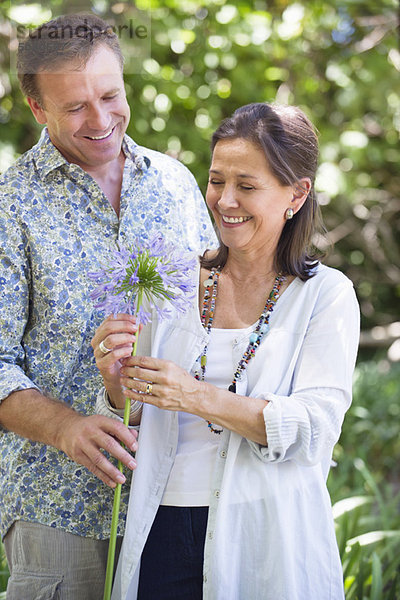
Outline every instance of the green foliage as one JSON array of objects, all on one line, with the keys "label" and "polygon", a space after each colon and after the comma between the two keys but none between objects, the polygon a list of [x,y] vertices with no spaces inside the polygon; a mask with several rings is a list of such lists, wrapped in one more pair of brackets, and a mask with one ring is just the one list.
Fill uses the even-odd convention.
[{"label": "green foliage", "polygon": [[[398,459],[400,452],[399,419],[400,415],[400,364],[390,365],[387,361],[360,363],[356,370],[353,387],[354,401],[347,414],[341,438],[334,451],[334,459],[339,465],[331,472],[331,491],[334,501],[347,494],[363,494],[366,489],[369,493],[376,494],[376,486],[387,483],[398,486],[400,481],[400,467]],[[368,472],[373,473],[373,478],[369,479]]]},{"label": "green foliage", "polygon": [[380,363],[362,363],[357,367],[354,382],[354,400],[345,420],[341,437],[333,452],[337,466],[331,470],[328,485],[333,502],[338,544],[343,566],[346,594],[346,600],[383,599],[398,598],[400,594],[400,495],[398,458],[400,449],[398,418],[398,399],[400,395],[400,365],[390,365],[384,361]]},{"label": "green foliage", "polygon": [[6,559],[3,545],[2,545],[0,541],[0,600],[2,600],[2,598],[1,593],[6,589],[8,577],[9,577],[9,572]]}]

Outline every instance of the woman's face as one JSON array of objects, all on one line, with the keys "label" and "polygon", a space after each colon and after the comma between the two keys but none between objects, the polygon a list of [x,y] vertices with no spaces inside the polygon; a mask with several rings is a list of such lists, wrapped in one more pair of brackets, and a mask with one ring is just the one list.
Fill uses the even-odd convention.
[{"label": "woman's face", "polygon": [[307,195],[296,196],[295,186],[283,186],[271,172],[263,151],[253,143],[243,138],[218,141],[213,153],[206,196],[207,204],[213,215],[223,243],[232,250],[251,252],[274,253],[285,222],[285,212],[290,207],[296,212],[306,199]]}]

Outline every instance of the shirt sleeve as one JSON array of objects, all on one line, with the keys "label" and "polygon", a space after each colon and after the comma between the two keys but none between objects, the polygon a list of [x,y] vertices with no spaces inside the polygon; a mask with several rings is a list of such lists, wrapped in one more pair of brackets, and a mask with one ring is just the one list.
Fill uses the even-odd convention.
[{"label": "shirt sleeve", "polygon": [[95,413],[104,416],[123,422],[124,411],[123,409],[119,410],[111,410],[109,403],[107,400],[107,393],[104,387],[99,392],[96,398]]},{"label": "shirt sleeve", "polygon": [[286,396],[268,393],[261,396],[268,402],[263,412],[267,437],[267,446],[261,446],[253,442],[249,441],[252,448],[261,459],[267,462],[278,462],[293,460],[302,465],[312,466],[331,455],[334,445],[339,438],[345,413],[351,404],[352,390],[352,378],[357,352],[359,337],[359,308],[351,282],[347,281],[328,290],[317,304],[310,320],[300,352],[294,368],[290,394]]},{"label": "shirt sleeve", "polygon": [[25,373],[25,352],[23,344],[23,334],[29,318],[29,304],[31,284],[29,264],[26,254],[26,244],[23,238],[22,232],[11,211],[7,213],[1,210],[0,219],[0,402],[13,392],[32,388],[39,389]]},{"label": "shirt sleeve", "polygon": [[[123,422],[124,418],[124,409],[111,409],[110,405],[107,398],[107,393],[104,387],[99,392],[96,398],[95,413],[118,421]],[[142,408],[142,404],[137,401],[135,402],[137,414],[141,414]],[[134,429],[138,432],[140,429],[140,425],[128,425],[129,429]]]}]

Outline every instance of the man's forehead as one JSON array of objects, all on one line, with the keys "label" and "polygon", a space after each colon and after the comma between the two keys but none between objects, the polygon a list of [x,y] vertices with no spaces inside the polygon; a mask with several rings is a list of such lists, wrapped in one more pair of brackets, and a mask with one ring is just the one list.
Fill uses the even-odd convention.
[{"label": "man's forehead", "polygon": [[98,82],[107,85],[107,82],[115,86],[117,82],[123,82],[122,73],[115,69],[94,69],[76,70],[67,68],[63,70],[59,69],[55,71],[41,69],[37,74],[38,81],[43,83],[52,82],[62,85],[62,81],[70,82],[72,86],[77,82],[89,81]]},{"label": "man's forehead", "polygon": [[74,59],[66,61],[62,59],[46,68],[45,66],[41,68],[38,74],[68,77],[72,77],[81,78],[88,74],[94,76],[102,76],[122,74],[122,70],[119,58],[111,49],[103,45],[95,49],[91,55],[85,59],[78,57]]}]

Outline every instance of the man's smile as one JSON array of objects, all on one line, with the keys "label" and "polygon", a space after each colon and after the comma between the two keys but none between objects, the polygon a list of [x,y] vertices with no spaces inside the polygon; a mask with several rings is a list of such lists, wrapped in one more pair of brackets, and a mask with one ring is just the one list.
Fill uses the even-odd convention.
[{"label": "man's smile", "polygon": [[104,135],[98,136],[89,136],[87,135],[83,136],[87,139],[94,140],[102,140],[108,138],[113,133],[115,126],[113,128],[107,131]]}]

